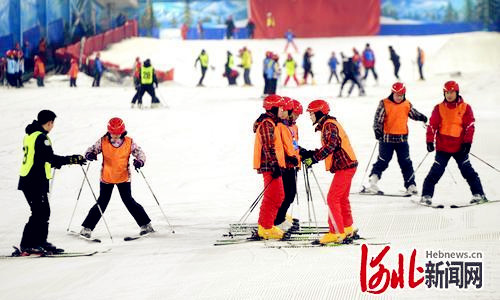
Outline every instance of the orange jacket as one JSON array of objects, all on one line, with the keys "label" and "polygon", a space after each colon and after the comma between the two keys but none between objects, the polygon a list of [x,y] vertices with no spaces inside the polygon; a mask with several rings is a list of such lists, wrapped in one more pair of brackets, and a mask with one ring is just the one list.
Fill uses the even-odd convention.
[{"label": "orange jacket", "polygon": [[[334,152],[344,152],[351,161],[357,162],[357,159],[348,137],[340,123],[333,119],[327,119],[323,125],[323,129],[327,128],[325,125],[329,123],[333,123],[337,127],[339,136],[341,141],[341,149]],[[325,165],[326,171],[331,171],[333,163],[333,154],[335,153],[330,153],[325,160]],[[321,141],[323,146],[325,146],[326,142],[322,137]],[[323,133],[322,136],[323,138]]]},{"label": "orange jacket", "polygon": [[70,78],[74,78],[76,79],[79,71],[78,64],[76,62],[72,62],[74,63],[71,63],[71,66],[69,72],[68,72],[70,76]]},{"label": "orange jacket", "polygon": [[42,60],[41,59],[37,59],[35,62],[34,71],[33,76],[36,78],[44,78],[45,74],[45,66]]},{"label": "orange jacket", "polygon": [[404,135],[408,134],[408,125],[407,127],[408,118],[411,107],[410,103],[407,99],[398,104],[389,100],[390,99],[384,99],[385,118],[384,121],[384,134],[393,134],[397,135],[404,134]]},{"label": "orange jacket", "polygon": [[103,162],[103,167],[101,171],[101,181],[107,183],[111,183],[115,184],[129,181],[130,176],[128,167],[129,165],[129,159],[132,149],[132,139],[125,136],[123,144],[119,147],[114,147],[106,136],[101,139]]},{"label": "orange jacket", "polygon": [[262,158],[263,146],[261,134],[260,130],[263,124],[267,122],[271,124],[273,128],[273,138],[272,136],[273,144],[268,146],[270,148],[274,148],[274,153],[275,153],[278,164],[281,168],[285,168],[285,161],[284,148],[283,143],[281,139],[276,137],[276,125],[271,118],[264,118],[257,126],[255,130],[254,154],[253,165],[253,169],[262,169],[261,166],[263,162]]},{"label": "orange jacket", "polygon": [[[290,127],[281,122],[276,125],[275,130],[275,137],[276,141],[281,141],[283,146],[284,153],[283,157],[285,162],[286,168],[293,168],[294,166],[290,163],[286,163],[286,157],[296,157],[298,161],[300,161],[300,157],[299,153],[298,142],[296,139],[295,134],[292,127]],[[277,154],[278,158],[282,155]],[[278,161],[279,163],[279,158]]]},{"label": "orange jacket", "polygon": [[464,102],[459,103],[456,108],[449,108],[444,102],[438,105],[439,113],[441,117],[441,121],[439,127],[439,134],[445,135],[457,138],[462,135],[463,127],[463,117],[465,113],[468,105]]}]

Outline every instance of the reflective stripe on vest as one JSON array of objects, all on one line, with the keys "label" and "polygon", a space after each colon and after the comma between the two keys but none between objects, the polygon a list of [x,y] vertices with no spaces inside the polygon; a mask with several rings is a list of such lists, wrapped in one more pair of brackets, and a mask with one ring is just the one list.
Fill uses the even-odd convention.
[{"label": "reflective stripe on vest", "polygon": [[200,59],[200,63],[202,67],[207,67],[208,65],[208,61],[209,59],[207,54],[200,54],[199,59]]},{"label": "reflective stripe on vest", "polygon": [[[37,131],[29,135],[26,135],[23,140],[23,148],[24,156],[22,164],[20,171],[20,176],[24,177],[28,175],[34,163],[35,149],[35,144],[37,137],[43,132]],[[51,171],[51,164],[46,161],[44,165],[46,178],[50,180],[52,178]],[[51,144],[50,139],[46,136],[50,146]]]},{"label": "reflective stripe on vest", "polygon": [[275,152],[279,166],[285,169],[284,149],[283,144],[281,138],[277,138],[276,124],[269,118],[265,118],[257,128],[255,137],[254,148],[254,156],[253,165],[254,169],[258,169],[261,167],[262,151],[262,140],[261,136],[259,132],[261,127],[264,122],[269,122],[273,125],[274,129],[274,144]]},{"label": "reflective stripe on vest", "polygon": [[152,84],[153,82],[153,67],[151,66],[149,67],[142,67],[141,70],[141,84]]},{"label": "reflective stripe on vest", "polygon": [[[348,137],[343,128],[337,121],[332,119],[329,119],[324,123],[322,131],[326,126],[327,123],[333,123],[338,129],[339,137],[341,141],[341,147],[352,161],[356,161],[357,159],[350,143]],[[330,171],[333,163],[333,153],[330,153],[325,160],[325,167],[327,171]],[[323,131],[322,133],[322,139],[321,141],[323,146],[325,145],[325,141],[323,139]]]},{"label": "reflective stripe on vest", "polygon": [[398,104],[393,102],[388,99],[384,99],[385,118],[384,121],[384,133],[389,134],[399,135],[404,134],[408,134],[408,127],[407,125],[409,113],[411,108],[410,106],[410,102],[406,100]]},{"label": "reflective stripe on vest", "polygon": [[441,122],[439,125],[439,133],[445,135],[453,137],[460,137],[462,133],[463,129],[463,117],[466,111],[468,105],[464,102],[460,103],[456,108],[449,108],[443,101],[438,107],[441,118]]},{"label": "reflective stripe on vest", "polygon": [[126,136],[123,143],[120,147],[114,147],[110,142],[108,137],[103,137],[101,140],[103,160],[103,167],[101,173],[101,178],[103,182],[110,183],[121,183],[129,181],[129,170],[128,168],[132,145],[132,139]]}]

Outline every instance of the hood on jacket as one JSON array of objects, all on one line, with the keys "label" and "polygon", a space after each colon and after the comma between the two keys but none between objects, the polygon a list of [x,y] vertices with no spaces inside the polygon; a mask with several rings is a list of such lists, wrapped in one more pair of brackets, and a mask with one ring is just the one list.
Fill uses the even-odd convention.
[{"label": "hood on jacket", "polygon": [[33,122],[26,127],[25,130],[26,134],[31,134],[37,131],[40,131],[45,134],[47,133],[39,123],[37,120],[33,120]]}]

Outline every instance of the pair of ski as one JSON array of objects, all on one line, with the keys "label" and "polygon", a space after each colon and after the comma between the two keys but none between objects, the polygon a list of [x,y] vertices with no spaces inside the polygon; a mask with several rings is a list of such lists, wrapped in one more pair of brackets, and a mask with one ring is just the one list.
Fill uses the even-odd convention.
[{"label": "pair of ski", "polygon": [[363,185],[361,191],[353,194],[372,196],[377,196],[396,197],[408,197],[415,196],[415,194],[407,193],[408,192],[394,193],[386,193],[382,191],[373,192],[364,186]]},{"label": "pair of ski", "polygon": [[111,249],[100,251],[95,251],[97,250],[92,251],[84,252],[86,251],[80,252],[69,252],[53,253],[47,252],[30,254],[24,253],[17,247],[13,246],[15,250],[11,255],[0,255],[0,259],[8,259],[13,258],[17,259],[38,258],[58,258],[79,257],[92,256],[99,253],[105,253],[110,251]]},{"label": "pair of ski", "polygon": [[[471,203],[460,205],[453,204],[449,206],[450,208],[454,209],[459,208],[463,208],[481,205],[485,204],[492,203],[500,202],[500,200],[489,200],[489,201],[478,203]],[[445,208],[444,205],[440,204],[433,205],[433,204],[428,205],[430,204],[421,203],[420,201],[416,200],[412,200],[412,202],[419,205],[437,209],[441,209]]]},{"label": "pair of ski", "polygon": [[[83,236],[79,233],[75,231],[69,231],[70,234],[78,237],[89,242],[95,243],[99,243],[103,242],[99,239],[97,238],[88,238]],[[151,233],[147,233],[149,234],[131,236],[127,236],[122,239],[125,241],[130,241],[137,240],[144,237],[148,236]]]}]

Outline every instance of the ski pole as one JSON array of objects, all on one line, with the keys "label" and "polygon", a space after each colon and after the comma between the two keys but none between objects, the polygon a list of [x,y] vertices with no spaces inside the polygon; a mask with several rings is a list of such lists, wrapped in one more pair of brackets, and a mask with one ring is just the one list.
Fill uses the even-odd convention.
[{"label": "ski pole", "polygon": [[272,182],[273,182],[274,178],[264,187],[264,188],[254,201],[249,208],[245,213],[240,219],[237,224],[238,224],[241,229],[242,225],[246,220],[257,205],[263,197],[263,196],[265,192]]},{"label": "ski pole", "polygon": [[498,172],[500,172],[500,170],[499,170],[490,164],[488,163],[484,160],[475,155],[476,154],[471,153],[469,154],[482,162],[493,169]]},{"label": "ski pole", "polygon": [[95,201],[104,223],[110,237],[112,243],[114,242],[113,239],[113,238],[107,223],[104,217],[103,211],[102,210],[99,204],[96,196],[94,192],[85,170],[81,164],[80,166],[82,171],[84,175],[84,178],[87,182],[92,193],[93,197]]},{"label": "ski pole", "polygon": [[340,231],[337,225],[333,216],[333,214],[329,206],[328,205],[327,201],[321,188],[319,182],[316,177],[314,172],[311,167],[311,173],[312,173],[317,185],[321,195],[323,199],[325,204],[328,208],[328,212],[329,218],[336,232],[340,233]]},{"label": "ski pole", "polygon": [[304,165],[304,170],[303,174],[305,187],[306,193],[307,204],[308,216],[309,226],[310,226],[312,221],[311,218],[310,203],[311,199],[310,190],[310,186],[308,180],[308,176],[307,171],[308,173],[308,167]]},{"label": "ski pole", "polygon": [[163,95],[163,93],[162,93],[160,88],[157,88],[157,90],[158,90],[161,97],[161,99],[159,99],[161,104],[167,108],[168,108],[170,107],[166,104],[167,103],[161,100],[164,99],[165,99]]},{"label": "ski pole", "polygon": [[306,175],[307,183],[307,187],[310,198],[311,207],[313,212],[314,222],[316,226],[316,230],[319,237],[319,228],[316,215],[314,206],[313,202],[312,193],[310,187],[309,177],[308,174],[310,168],[312,171],[312,168],[306,166],[306,170],[307,174]]},{"label": "ski pole", "polygon": [[53,185],[56,171],[55,167],[52,171],[52,175],[51,177],[49,189],[49,194],[48,199],[49,201],[52,195],[53,187]]},{"label": "ski pole", "polygon": [[[81,195],[82,189],[84,185],[85,181],[85,178],[83,178],[82,181],[77,197],[75,205],[67,228],[67,231],[69,231],[71,223],[75,213],[79,199]],[[90,161],[87,166],[86,172],[88,172],[90,165]]]},{"label": "ski pole", "polygon": [[376,149],[379,142],[378,140],[377,140],[374,146],[368,163],[364,172],[363,176],[359,190],[362,190],[363,188],[363,183],[364,181],[369,167]]},{"label": "ski pole", "polygon": [[416,173],[427,157],[430,153],[431,152],[427,152],[424,157],[419,164],[410,177],[406,182],[408,182],[413,179]]},{"label": "ski pole", "polygon": [[173,227],[170,223],[159,202],[151,187],[146,178],[144,174],[141,169],[136,169],[142,176],[153,196],[160,209],[166,220],[168,224],[172,230],[172,233],[175,234],[175,231]]}]

